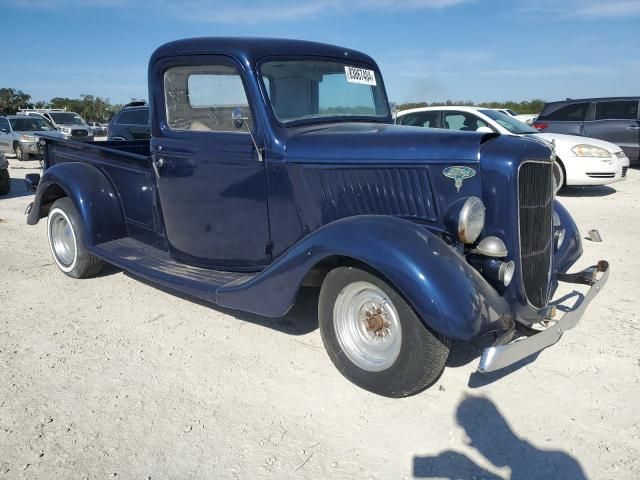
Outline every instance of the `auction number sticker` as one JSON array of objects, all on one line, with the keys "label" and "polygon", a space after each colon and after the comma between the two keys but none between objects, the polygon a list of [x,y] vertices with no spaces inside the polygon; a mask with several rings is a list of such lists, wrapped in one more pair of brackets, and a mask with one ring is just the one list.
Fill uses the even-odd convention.
[{"label": "auction number sticker", "polygon": [[348,82],[376,86],[376,80],[374,71],[366,69],[348,66],[344,66],[345,70],[346,77]]}]

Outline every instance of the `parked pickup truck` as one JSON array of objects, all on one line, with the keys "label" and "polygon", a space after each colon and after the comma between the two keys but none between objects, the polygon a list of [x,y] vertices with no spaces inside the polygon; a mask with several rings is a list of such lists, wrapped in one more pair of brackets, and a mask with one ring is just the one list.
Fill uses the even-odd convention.
[{"label": "parked pickup truck", "polygon": [[[456,132],[393,125],[382,77],[374,60],[358,51],[311,42],[272,39],[202,38],[171,42],[157,49],[149,61],[151,141],[86,143],[60,139],[46,139],[44,175],[28,177],[27,183],[37,190],[34,201],[27,209],[29,225],[47,216],[49,241],[55,262],[62,271],[75,279],[97,274],[105,261],[159,285],[226,307],[278,318],[290,310],[302,285],[319,286],[318,315],[321,334],[331,360],[346,378],[372,392],[393,397],[410,396],[430,386],[443,371],[452,339],[467,340],[489,333],[496,342],[483,351],[478,370],[486,373],[513,364],[555,343],[566,330],[574,326],[606,280],[610,271],[605,260],[579,273],[565,273],[582,254],[580,235],[569,213],[555,199],[554,156],[548,144],[532,139],[478,132]],[[559,320],[552,297],[560,280],[592,286]]]}]

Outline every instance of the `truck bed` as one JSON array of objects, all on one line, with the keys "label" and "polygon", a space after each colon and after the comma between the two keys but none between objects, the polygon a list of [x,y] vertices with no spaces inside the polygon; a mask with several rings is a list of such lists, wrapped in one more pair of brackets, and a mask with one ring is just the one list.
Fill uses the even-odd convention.
[{"label": "truck bed", "polygon": [[63,163],[76,162],[88,164],[94,167],[106,177],[120,199],[125,219],[128,236],[163,249],[167,248],[156,198],[156,181],[150,158],[150,140],[98,142],[83,142],[53,138],[45,138],[45,145],[43,149],[45,170]]}]

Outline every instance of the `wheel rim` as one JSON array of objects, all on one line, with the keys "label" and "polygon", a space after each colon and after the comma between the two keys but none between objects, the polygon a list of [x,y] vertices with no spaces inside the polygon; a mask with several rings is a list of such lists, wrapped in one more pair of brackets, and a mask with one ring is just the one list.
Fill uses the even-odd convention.
[{"label": "wheel rim", "polygon": [[339,293],[334,306],[333,319],[336,336],[342,350],[355,365],[364,370],[376,372],[389,368],[396,360],[400,352],[402,339],[401,326],[396,308],[383,290],[369,282],[355,282],[348,285]]},{"label": "wheel rim", "polygon": [[50,235],[52,247],[54,254],[58,260],[63,266],[68,267],[72,265],[74,261],[76,253],[76,241],[72,226],[64,216],[56,212],[50,222]]},{"label": "wheel rim", "polygon": [[16,157],[19,159],[23,158],[22,157],[22,148],[18,145],[15,150]]}]

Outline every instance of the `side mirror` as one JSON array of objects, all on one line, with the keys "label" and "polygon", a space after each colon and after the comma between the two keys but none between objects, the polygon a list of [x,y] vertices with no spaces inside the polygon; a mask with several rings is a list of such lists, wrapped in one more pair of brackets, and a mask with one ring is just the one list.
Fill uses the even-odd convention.
[{"label": "side mirror", "polygon": [[[240,108],[235,108],[232,113],[231,116],[234,127],[238,129],[242,128],[246,121],[248,123],[250,119]],[[249,125],[247,123],[246,129],[250,136],[256,150],[258,156],[258,160],[261,162],[264,160],[263,156],[262,151],[259,147],[252,133]]]},{"label": "side mirror", "polygon": [[482,126],[478,128],[477,127],[476,132],[487,133],[494,133],[492,129],[490,127],[484,126]]},{"label": "side mirror", "polygon": [[237,108],[233,110],[232,115],[231,114],[233,124],[235,128],[239,129],[243,127],[245,121],[249,120],[249,119],[240,108]]},{"label": "side mirror", "polygon": [[1,130],[0,128],[0,132],[7,134],[9,133],[9,130],[6,128],[2,128]]},{"label": "side mirror", "polygon": [[398,111],[397,104],[394,102],[390,102],[389,105],[391,115],[394,122],[395,123],[396,118]]}]

